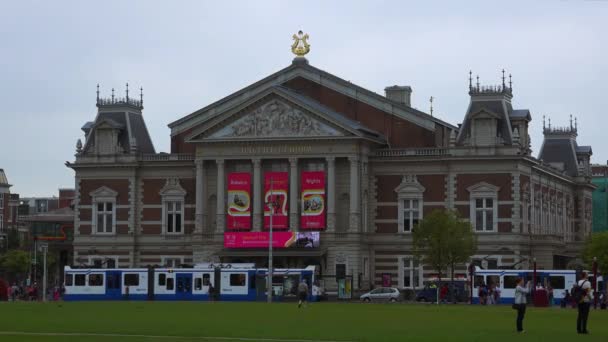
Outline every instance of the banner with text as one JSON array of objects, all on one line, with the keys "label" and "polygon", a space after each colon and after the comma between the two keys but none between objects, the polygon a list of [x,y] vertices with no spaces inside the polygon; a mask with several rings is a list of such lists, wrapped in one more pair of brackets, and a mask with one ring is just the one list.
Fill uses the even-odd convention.
[{"label": "banner with text", "polygon": [[[273,239],[272,244],[273,248],[320,248],[320,232],[299,232],[279,231],[277,232],[273,232]],[[224,232],[224,248],[268,248],[269,240],[269,232]]]},{"label": "banner with text", "polygon": [[239,173],[235,172],[228,175],[227,208],[227,229],[251,229],[251,173]]},{"label": "banner with text", "polygon": [[302,208],[300,220],[300,227],[303,229],[325,229],[325,173],[322,171],[316,171],[314,172],[302,172],[301,177],[301,198]]},{"label": "banner with text", "polygon": [[289,228],[288,203],[288,172],[266,172],[264,175],[264,226],[267,230],[270,226],[270,217],[271,211],[268,203],[273,203],[274,213],[272,223],[273,229],[285,229]]}]

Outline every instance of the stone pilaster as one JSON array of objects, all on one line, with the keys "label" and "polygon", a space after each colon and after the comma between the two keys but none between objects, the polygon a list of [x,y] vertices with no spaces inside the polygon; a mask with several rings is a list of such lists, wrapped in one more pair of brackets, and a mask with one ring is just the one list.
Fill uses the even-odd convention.
[{"label": "stone pilaster", "polygon": [[512,197],[513,201],[512,212],[512,232],[523,232],[521,218],[521,196],[520,175],[519,171],[512,174]]},{"label": "stone pilaster", "polygon": [[196,177],[195,216],[195,229],[194,233],[198,235],[202,233],[204,225],[204,218],[203,220],[205,206],[204,201],[205,200],[204,187],[203,183],[205,178],[204,175],[204,164],[203,160],[196,160]]},{"label": "stone pilaster", "polygon": [[359,231],[359,226],[360,220],[359,216],[360,212],[359,197],[359,188],[360,184],[359,173],[359,156],[349,156],[350,166],[350,187],[349,226],[348,231]]},{"label": "stone pilaster", "polygon": [[326,157],[327,165],[327,227],[327,231],[331,232],[335,231],[336,220],[335,205],[336,192],[335,179],[335,157]]},{"label": "stone pilaster", "polygon": [[223,233],[225,229],[225,218],[226,214],[225,209],[225,161],[222,159],[216,159],[217,169],[217,200],[216,223],[216,232]]},{"label": "stone pilaster", "polygon": [[290,194],[289,192],[290,206],[289,210],[290,212],[290,231],[299,231],[298,212],[298,158],[289,158],[290,168]]},{"label": "stone pilaster", "polygon": [[253,164],[253,231],[261,231],[262,227],[262,202],[263,198],[261,181],[262,183],[261,174],[261,159],[256,158],[252,160]]}]

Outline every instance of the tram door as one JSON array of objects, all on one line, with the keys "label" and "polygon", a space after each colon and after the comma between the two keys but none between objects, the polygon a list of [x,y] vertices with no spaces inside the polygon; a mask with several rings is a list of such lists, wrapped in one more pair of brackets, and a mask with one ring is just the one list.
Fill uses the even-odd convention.
[{"label": "tram door", "polygon": [[182,273],[176,273],[176,300],[190,300],[192,297],[192,274]]},{"label": "tram door", "polygon": [[121,271],[107,271],[106,274],[106,296],[110,298],[121,298]]}]

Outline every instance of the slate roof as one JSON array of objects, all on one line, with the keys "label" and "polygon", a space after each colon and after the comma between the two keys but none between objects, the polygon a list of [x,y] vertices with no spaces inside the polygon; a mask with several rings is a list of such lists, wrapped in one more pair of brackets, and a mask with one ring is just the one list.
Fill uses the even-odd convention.
[{"label": "slate roof", "polygon": [[529,121],[531,120],[531,115],[529,110],[527,109],[516,109],[509,113],[509,117],[515,119],[525,119]]},{"label": "slate roof", "polygon": [[3,169],[0,169],[0,186],[10,187],[11,186],[8,182],[8,180],[5,173]]},{"label": "slate roof", "polygon": [[505,143],[509,145],[512,144],[512,140],[510,120],[510,114],[514,111],[510,103],[510,102],[498,99],[492,100],[477,101],[472,98],[470,105],[458,136],[458,143],[462,145],[471,129],[471,116],[481,111],[486,110],[496,114],[500,117],[497,121],[497,130],[501,135]]},{"label": "slate roof", "polygon": [[119,136],[119,143],[127,153],[130,149],[130,138],[136,138],[137,152],[144,153],[155,153],[154,147],[146,126],[142,115],[138,113],[119,111],[115,112],[101,112],[92,124],[87,123],[83,126],[83,130],[89,129],[91,134],[87,134],[87,139],[83,150],[86,152],[95,139],[95,132],[94,127],[103,122],[107,122],[116,127],[121,129]]},{"label": "slate roof", "polygon": [[591,146],[577,146],[576,149],[576,153],[592,153],[592,149]]}]

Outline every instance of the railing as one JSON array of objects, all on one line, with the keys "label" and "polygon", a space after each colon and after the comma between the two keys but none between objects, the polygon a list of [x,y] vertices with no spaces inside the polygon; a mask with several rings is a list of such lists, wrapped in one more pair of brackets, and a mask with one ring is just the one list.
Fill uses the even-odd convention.
[{"label": "railing", "polygon": [[142,154],[141,156],[141,160],[144,161],[193,161],[194,159],[194,155],[192,154]]},{"label": "railing", "polygon": [[100,106],[114,105],[125,104],[134,106],[139,108],[143,107],[143,101],[141,100],[137,100],[133,98],[113,97],[111,98],[98,98],[97,101],[97,105]]},{"label": "railing", "polygon": [[372,156],[377,157],[396,157],[419,156],[441,156],[450,155],[450,152],[448,148],[409,148],[405,149],[386,149],[378,150],[374,151]]}]

